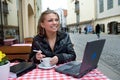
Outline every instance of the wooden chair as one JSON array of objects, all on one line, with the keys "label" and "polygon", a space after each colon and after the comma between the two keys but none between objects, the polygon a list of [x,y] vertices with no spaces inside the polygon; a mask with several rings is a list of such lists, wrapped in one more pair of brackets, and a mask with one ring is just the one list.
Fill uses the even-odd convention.
[{"label": "wooden chair", "polygon": [[0,52],[1,51],[6,54],[9,60],[12,61],[18,60],[19,61],[27,61],[29,57],[29,55],[31,52],[31,46],[1,46],[0,48]]},{"label": "wooden chair", "polygon": [[33,38],[31,37],[26,37],[28,38],[24,38],[24,43],[28,43],[32,44],[33,40]]}]

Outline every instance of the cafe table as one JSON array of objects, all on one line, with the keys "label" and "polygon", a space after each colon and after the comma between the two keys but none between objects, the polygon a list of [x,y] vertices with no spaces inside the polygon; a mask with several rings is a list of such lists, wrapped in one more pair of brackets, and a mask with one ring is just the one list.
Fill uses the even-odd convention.
[{"label": "cafe table", "polygon": [[14,44],[10,46],[32,46],[32,44],[28,43],[20,43],[18,44]]},{"label": "cafe table", "polygon": [[4,45],[5,45],[9,46],[17,43],[18,42],[17,39],[5,39],[4,41]]},{"label": "cafe table", "polygon": [[[7,80],[110,80],[108,77],[103,74],[100,70],[96,69],[95,69],[87,74],[81,78],[75,78],[71,76],[66,75],[58,72],[56,72],[54,68],[46,70],[45,69],[41,69],[37,67],[36,68],[31,71],[30,71],[27,73],[17,78],[10,78]],[[12,65],[14,64],[13,62]]]}]

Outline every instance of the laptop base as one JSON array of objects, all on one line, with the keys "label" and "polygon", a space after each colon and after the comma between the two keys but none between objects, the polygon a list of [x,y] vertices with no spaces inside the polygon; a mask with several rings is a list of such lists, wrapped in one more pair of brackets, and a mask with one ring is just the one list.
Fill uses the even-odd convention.
[{"label": "laptop base", "polygon": [[[60,66],[54,70],[56,70],[56,71],[67,75],[70,76],[72,76],[76,78],[80,78],[84,76],[84,75],[88,73],[94,69],[98,68],[97,67],[97,66],[88,70],[87,70],[82,73],[80,73],[79,69],[80,71],[81,62],[76,61],[72,61],[70,62],[69,62]],[[64,67],[64,65],[65,65],[65,66]],[[63,71],[64,71],[64,72],[63,73]]]}]

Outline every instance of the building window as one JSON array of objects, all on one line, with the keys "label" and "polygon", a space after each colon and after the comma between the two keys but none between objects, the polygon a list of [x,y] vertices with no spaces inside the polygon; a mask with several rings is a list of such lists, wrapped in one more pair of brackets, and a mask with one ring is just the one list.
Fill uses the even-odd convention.
[{"label": "building window", "polygon": [[120,0],[118,0],[118,5],[120,5]]},{"label": "building window", "polygon": [[107,9],[109,9],[113,8],[113,0],[107,0]]},{"label": "building window", "polygon": [[103,0],[99,0],[99,11],[100,13],[104,11],[104,4]]}]

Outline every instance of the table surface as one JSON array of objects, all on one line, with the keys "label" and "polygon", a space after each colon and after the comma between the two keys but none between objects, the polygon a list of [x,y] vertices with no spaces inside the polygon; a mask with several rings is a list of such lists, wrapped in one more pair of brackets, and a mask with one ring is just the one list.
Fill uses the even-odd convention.
[{"label": "table surface", "polygon": [[13,41],[17,39],[5,39],[4,41],[6,42],[7,41]]},{"label": "table surface", "polygon": [[11,46],[32,46],[32,44],[25,43],[22,43],[18,44],[14,44]]},{"label": "table surface", "polygon": [[66,75],[61,73],[56,72],[54,68],[52,69],[46,70],[40,69],[37,67],[38,68],[34,69],[31,71],[17,78],[10,78],[7,80],[110,80],[110,79],[97,69],[95,69],[87,74],[81,78],[75,78],[71,76]]}]

